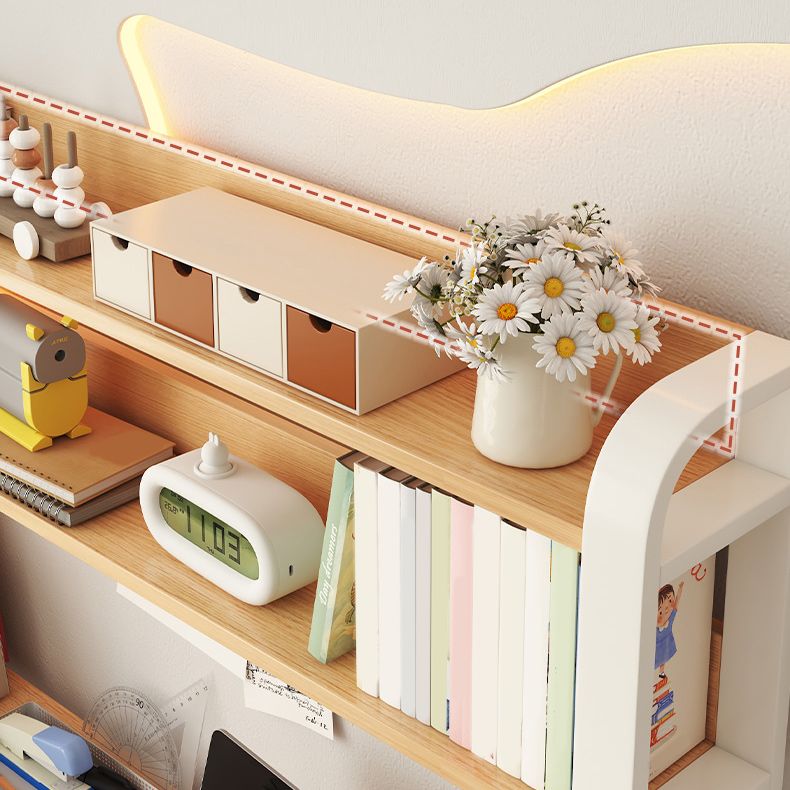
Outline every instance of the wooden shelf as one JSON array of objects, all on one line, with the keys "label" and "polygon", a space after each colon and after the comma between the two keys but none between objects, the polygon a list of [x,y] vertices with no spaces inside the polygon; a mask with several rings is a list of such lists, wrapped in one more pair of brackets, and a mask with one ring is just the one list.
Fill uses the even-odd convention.
[{"label": "wooden shelf", "polygon": [[62,706],[32,684],[12,671],[8,669],[8,677],[10,689],[9,695],[0,699],[0,717],[4,716],[22,705],[31,702],[35,703],[46,709],[69,727],[81,733],[83,723],[80,718]]},{"label": "wooden shelf", "polygon": [[324,666],[306,652],[315,591],[314,584],[263,608],[247,605],[229,596],[164,552],[147,530],[136,501],[74,529],[63,529],[12,499],[0,495],[0,512],[107,576],[135,592],[232,651],[261,666],[386,743],[460,787],[524,788],[528,787],[452,742],[448,737],[357,689],[354,654],[348,654]]},{"label": "wooden shelf", "polygon": [[[90,261],[88,257],[57,266],[44,262],[19,260],[10,242],[0,238],[0,286],[58,313],[70,315],[83,325],[219,387],[343,445],[368,454],[513,521],[580,550],[586,492],[598,452],[615,419],[606,415],[597,429],[592,450],[580,462],[552,470],[521,470],[499,465],[481,456],[471,444],[470,435],[476,374],[466,370],[358,418],[265,376],[93,300]],[[640,367],[627,363],[612,399],[625,407],[656,380],[720,347],[724,340],[675,324],[662,337],[664,348],[651,365]],[[680,488],[724,463],[724,457],[707,451],[699,452],[680,480]],[[609,373],[606,360],[594,376],[594,384]]]}]

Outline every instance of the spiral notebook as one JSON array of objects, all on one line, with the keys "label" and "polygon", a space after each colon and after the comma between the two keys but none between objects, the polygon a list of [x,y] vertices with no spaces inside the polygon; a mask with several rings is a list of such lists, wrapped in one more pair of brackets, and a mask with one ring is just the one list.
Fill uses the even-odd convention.
[{"label": "spiral notebook", "polygon": [[3,490],[21,500],[22,484],[29,487],[25,494],[26,502],[37,509],[31,489],[74,508],[139,477],[145,469],[172,456],[174,443],[96,409],[88,408],[84,421],[92,430],[90,434],[74,439],[62,437],[56,439],[51,447],[32,454],[4,435],[0,433],[0,472],[12,480]]}]

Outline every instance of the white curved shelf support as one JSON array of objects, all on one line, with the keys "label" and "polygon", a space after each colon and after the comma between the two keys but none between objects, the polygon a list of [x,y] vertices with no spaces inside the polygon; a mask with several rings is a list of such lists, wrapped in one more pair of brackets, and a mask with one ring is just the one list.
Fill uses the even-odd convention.
[{"label": "white curved shelf support", "polygon": [[[655,598],[662,579],[675,577],[723,546],[730,544],[716,752],[699,760],[665,785],[668,790],[682,790],[692,778],[704,777],[706,787],[781,790],[790,692],[788,685],[788,623],[790,579],[790,341],[756,331],[742,340],[736,459],[673,497],[673,490],[681,472],[702,441],[726,424],[731,414],[735,346],[729,345],[670,375],[643,393],[617,422],[604,445],[593,472],[586,505],[582,547],[573,790],[641,790],[647,786],[649,771],[649,730],[655,637]],[[714,777],[724,770],[733,781],[719,786]]]}]

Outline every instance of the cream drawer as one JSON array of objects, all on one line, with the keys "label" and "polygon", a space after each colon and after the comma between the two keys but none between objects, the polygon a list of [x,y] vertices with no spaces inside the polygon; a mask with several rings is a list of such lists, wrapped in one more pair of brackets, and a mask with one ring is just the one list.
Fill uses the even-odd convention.
[{"label": "cream drawer", "polygon": [[123,240],[96,228],[91,228],[94,286],[96,296],[147,319],[151,318],[148,253],[146,248]]},{"label": "cream drawer", "polygon": [[281,377],[283,371],[282,346],[281,302],[217,277],[218,341],[218,348],[223,352],[267,372]]}]

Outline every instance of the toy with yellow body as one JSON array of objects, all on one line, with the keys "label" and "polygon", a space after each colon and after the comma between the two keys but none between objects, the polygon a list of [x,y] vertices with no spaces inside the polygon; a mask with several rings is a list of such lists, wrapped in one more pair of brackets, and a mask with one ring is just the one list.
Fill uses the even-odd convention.
[{"label": "toy with yellow body", "polygon": [[0,295],[0,431],[31,452],[51,446],[53,437],[64,436],[76,438],[91,431],[81,422],[88,405],[87,376],[85,368],[86,351],[84,341],[76,331],[77,323],[67,317],[58,322],[8,295]]}]

